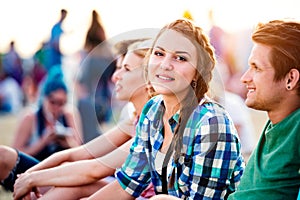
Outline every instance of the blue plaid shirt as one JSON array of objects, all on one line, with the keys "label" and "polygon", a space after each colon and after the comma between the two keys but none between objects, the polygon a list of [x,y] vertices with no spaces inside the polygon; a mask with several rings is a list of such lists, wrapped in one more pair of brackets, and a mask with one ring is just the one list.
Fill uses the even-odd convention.
[{"label": "blue plaid shirt", "polygon": [[[176,165],[172,156],[171,160],[173,170],[175,167],[175,180],[174,187],[168,189],[169,194],[184,199],[223,199],[226,193],[235,191],[244,170],[244,162],[240,152],[240,142],[234,125],[228,113],[219,105],[213,102],[207,102],[198,106],[191,115],[187,123],[183,136],[183,144],[179,160]],[[163,143],[163,116],[165,109],[163,102],[162,96],[156,96],[147,102],[142,112],[136,128],[136,137],[131,147],[129,156],[121,168],[117,170],[115,175],[123,189],[133,196],[137,198],[152,180],[156,192],[162,192],[162,182],[159,175],[155,169],[155,158]],[[178,123],[179,113],[176,113],[169,121],[172,131]],[[171,175],[168,170],[169,179]]]}]

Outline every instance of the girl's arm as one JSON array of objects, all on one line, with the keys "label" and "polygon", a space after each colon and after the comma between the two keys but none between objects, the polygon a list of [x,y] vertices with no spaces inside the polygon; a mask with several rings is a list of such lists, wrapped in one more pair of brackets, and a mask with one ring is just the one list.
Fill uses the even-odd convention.
[{"label": "girl's arm", "polygon": [[[231,185],[235,181],[239,181],[239,177],[233,177],[237,175],[240,175],[243,170],[243,164],[240,149],[240,145],[236,130],[233,124],[227,116],[228,115],[220,113],[214,116],[206,115],[203,120],[199,121],[197,130],[199,130],[195,137],[193,147],[193,159],[192,159],[189,177],[191,181],[191,185],[189,187],[190,195],[189,199],[196,199],[201,197],[222,199]],[[184,163],[183,166],[187,167],[190,165]],[[184,173],[181,178],[184,178]]]},{"label": "girl's arm", "polygon": [[91,159],[103,156],[110,152],[114,151],[118,147],[120,146],[131,138],[130,134],[134,133],[134,126],[126,120],[121,122],[116,126],[111,129],[107,132],[102,135],[83,145],[58,152],[52,155],[40,163],[27,170],[27,172],[30,172],[57,166],[65,162],[71,162],[80,160]]},{"label": "girl's arm", "polygon": [[120,167],[125,160],[129,152],[129,149],[131,144],[131,140],[130,140],[119,148],[103,157],[96,159],[86,160],[69,163],[56,167],[42,170],[38,171],[28,172],[20,175],[15,184],[14,189],[14,195],[17,197],[21,197],[26,194],[30,192],[34,187],[47,186],[65,187],[78,186],[92,183],[98,181],[98,180],[110,175],[113,175],[116,167]]}]

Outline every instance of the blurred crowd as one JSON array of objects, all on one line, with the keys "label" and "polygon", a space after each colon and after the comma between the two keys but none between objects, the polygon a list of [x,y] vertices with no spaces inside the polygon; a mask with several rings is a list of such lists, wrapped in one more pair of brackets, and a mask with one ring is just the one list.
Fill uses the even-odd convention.
[{"label": "blurred crowd", "polygon": [[[112,44],[107,43],[107,35],[99,14],[96,10],[93,10],[89,19],[90,25],[86,33],[85,43],[75,59],[77,64],[76,70],[76,76],[65,76],[65,78],[73,80],[66,80],[67,85],[69,90],[74,89],[72,99],[79,114],[80,124],[83,144],[102,134],[101,125],[109,124],[114,119],[113,110],[117,110],[123,105],[122,102],[117,102],[114,106],[113,88],[114,84],[110,79],[116,67],[115,56],[113,52]],[[20,56],[16,48],[17,45],[15,41],[10,41],[8,52],[1,52],[0,73],[0,115],[9,114],[16,114],[28,107],[37,107],[41,102],[42,90],[42,86],[45,81],[50,70],[54,67],[58,67],[62,69],[62,73],[66,73],[75,74],[68,71],[70,69],[64,61],[68,57],[61,52],[61,36],[64,34],[63,23],[68,13],[66,9],[61,9],[59,19],[52,27],[50,37],[47,41],[42,41],[40,47],[30,59],[25,59]],[[240,82],[241,75],[247,67],[247,57],[251,48],[250,35],[251,31],[247,30],[237,33],[228,33],[215,23],[212,9],[209,13],[210,30],[208,30],[211,41],[215,49],[218,63],[214,73],[216,78],[212,81],[212,86],[211,95],[218,101],[225,106],[232,117],[239,132],[244,147],[243,149],[246,156],[252,152],[256,141],[253,132],[253,126],[249,110],[244,103],[246,91]],[[183,17],[193,20],[192,14],[187,11],[183,14]],[[70,104],[70,97],[68,101]]]},{"label": "blurred crowd", "polygon": [[[253,32],[249,29],[236,32],[228,32],[215,22],[213,9],[208,12],[209,27],[206,31],[195,25],[193,15],[186,9],[181,18],[163,27],[154,38],[148,37],[127,38],[119,41],[110,40],[107,34],[100,15],[95,9],[91,11],[82,48],[73,55],[64,54],[61,39],[65,33],[64,24],[69,12],[61,8],[57,22],[52,25],[48,39],[41,42],[40,46],[30,58],[24,58],[19,54],[17,41],[11,40],[6,51],[0,53],[0,118],[7,115],[17,117],[19,120],[15,127],[14,137],[10,145],[0,145],[0,184],[7,190],[13,192],[14,199],[26,199],[35,193],[36,197],[41,197],[42,192],[46,199],[55,199],[62,194],[70,199],[92,195],[91,199],[111,194],[114,198],[121,193],[121,197],[136,198],[142,200],[158,195],[158,199],[164,200],[164,194],[187,198],[203,198],[222,199],[260,195],[257,191],[265,189],[264,182],[268,183],[267,193],[274,197],[273,181],[285,182],[286,176],[273,179],[274,174],[284,175],[283,169],[299,178],[300,170],[297,155],[289,153],[297,149],[298,129],[291,128],[298,118],[299,112],[299,93],[293,92],[299,89],[299,69],[282,66],[290,70],[286,83],[268,79],[268,73],[275,77],[278,70],[285,62],[272,63],[282,54],[266,44],[277,43],[281,31],[273,30],[284,24],[287,30],[295,29],[299,36],[299,24],[286,24],[280,21],[273,21],[261,26],[269,29],[270,36],[258,28]],[[267,111],[269,119],[258,141],[257,126],[253,120],[253,110],[249,109]],[[276,138],[276,144],[268,143],[272,138],[270,132],[277,133],[280,139],[285,129],[293,134],[285,140],[293,144],[284,146]],[[292,175],[287,182],[295,184],[290,189],[298,194],[299,183]],[[236,189],[242,176],[246,177],[241,185],[242,190]],[[42,186],[55,186],[49,190],[39,191]],[[278,145],[279,154],[275,156],[276,150],[271,150]],[[295,114],[288,116],[286,111],[295,111]],[[279,173],[271,171],[268,166],[274,167]],[[296,37],[286,39],[295,42]],[[285,155],[284,162],[279,155]],[[252,184],[258,190],[253,192]],[[274,85],[275,91],[269,90]]]}]

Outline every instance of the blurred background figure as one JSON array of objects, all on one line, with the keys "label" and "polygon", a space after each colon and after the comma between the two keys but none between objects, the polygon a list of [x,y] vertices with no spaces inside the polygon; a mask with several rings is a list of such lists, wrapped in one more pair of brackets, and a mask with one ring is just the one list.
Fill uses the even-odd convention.
[{"label": "blurred background figure", "polygon": [[240,79],[241,70],[239,69],[243,67],[238,67],[235,56],[235,52],[236,50],[233,44],[236,44],[231,41],[231,36],[219,26],[215,23],[213,10],[211,9],[208,13],[208,17],[210,24],[209,34],[211,42],[215,50],[217,60],[216,67],[214,70],[214,77],[211,83],[212,87],[211,93],[213,98],[222,105],[224,106],[231,116],[240,137],[242,146],[241,150],[246,162],[255,147],[256,141],[253,122],[251,116],[250,109],[245,105],[243,97],[244,97],[245,87],[241,84]]},{"label": "blurred background figure", "polygon": [[91,24],[87,32],[82,56],[82,60],[79,73],[77,79],[77,84],[78,88],[77,92],[78,98],[78,107],[81,115],[83,128],[84,142],[87,142],[101,134],[101,130],[99,129],[99,125],[110,121],[112,114],[111,108],[112,88],[111,76],[115,70],[115,63],[114,58],[110,44],[106,40],[106,34],[98,13],[94,9],[92,12]]},{"label": "blurred background figure", "polygon": [[227,34],[221,27],[216,24],[214,17],[214,12],[212,9],[208,11],[208,18],[210,26],[209,33],[210,40],[215,50],[215,54],[218,62],[217,69],[222,75],[222,78],[225,88],[229,80],[232,75],[234,70],[232,69],[233,65],[233,61],[232,54],[232,48],[231,51],[227,45],[231,45],[227,42],[229,36]]},{"label": "blurred background figure", "polygon": [[60,12],[60,16],[59,21],[55,24],[53,26],[51,30],[51,34],[49,42],[45,45],[47,45],[47,59],[46,66],[48,70],[53,66],[62,64],[62,59],[63,55],[61,51],[60,42],[61,37],[64,32],[62,26],[64,21],[67,16],[67,10],[63,9],[61,9]]},{"label": "blurred background figure", "polygon": [[69,107],[66,105],[68,100],[67,95],[68,90],[64,80],[61,68],[57,66],[52,68],[47,76],[47,78],[42,86],[42,92],[40,95],[40,99],[41,103],[36,107],[30,107],[27,111],[26,109],[23,117],[18,125],[12,146],[17,149],[34,157],[39,160],[43,160],[55,152],[80,145],[82,136],[81,131],[81,125],[79,113],[77,111],[74,107]]},{"label": "blurred background figure", "polygon": [[23,106],[23,93],[21,88],[17,81],[8,74],[6,70],[4,70],[2,62],[2,56],[0,56],[0,114],[7,114],[11,113],[15,114],[19,112]]},{"label": "blurred background figure", "polygon": [[106,40],[106,34],[99,15],[97,11],[93,9],[92,14],[91,23],[89,28],[86,34],[84,49],[87,53],[91,52],[94,48],[102,42]]},{"label": "blurred background figure", "polygon": [[40,84],[46,75],[47,74],[47,70],[46,66],[47,58],[46,51],[47,51],[45,42],[42,42],[41,45],[32,57],[32,65],[25,75],[24,74],[24,78],[22,86],[24,92],[26,104],[30,105],[36,102],[38,96]]},{"label": "blurred background figure", "polygon": [[[244,70],[247,65],[247,55],[249,55],[251,47],[248,42],[250,34],[248,39],[245,39],[249,36],[242,33],[233,33],[229,34],[216,24],[214,17],[214,10],[210,9],[208,13],[209,25],[210,23],[209,35],[211,42],[215,49],[216,57],[218,62],[217,69],[222,75],[222,79],[226,90],[235,93],[244,98],[246,93],[246,88],[241,84],[240,79],[241,75],[244,71]],[[244,40],[237,42],[237,38],[242,35],[244,36]],[[243,55],[237,55],[238,50],[239,51],[243,52]],[[236,46],[239,42],[240,44],[239,48]]]},{"label": "blurred background figure", "polygon": [[21,86],[23,78],[23,74],[22,59],[18,53],[15,48],[15,42],[11,40],[8,52],[6,52],[3,56],[2,61],[3,69],[7,75],[11,77],[16,80],[19,85]]}]

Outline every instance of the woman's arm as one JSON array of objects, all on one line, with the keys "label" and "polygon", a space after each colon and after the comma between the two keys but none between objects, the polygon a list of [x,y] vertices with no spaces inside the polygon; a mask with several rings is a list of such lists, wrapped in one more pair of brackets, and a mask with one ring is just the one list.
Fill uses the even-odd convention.
[{"label": "woman's arm", "polygon": [[[19,176],[15,183],[14,188],[14,197],[17,199],[29,193],[33,188],[41,186],[55,186],[59,187],[66,186],[75,186],[79,183],[78,185],[82,185],[96,181],[97,179],[94,177],[93,172],[99,170],[104,174],[113,174],[113,170],[107,167],[98,161],[93,159],[94,160],[86,160],[69,163],[56,167],[28,173],[24,173]],[[88,172],[90,176],[86,176],[86,172]]]},{"label": "woman's arm", "polygon": [[132,122],[129,123],[128,119],[120,122],[114,127],[105,133],[84,145],[84,147],[92,156],[94,158],[100,157],[106,155],[106,154],[111,152],[132,138],[132,135],[135,135],[135,127],[132,123]]},{"label": "woman's arm", "polygon": [[[242,164],[241,160],[240,145],[236,130],[230,118],[220,110],[215,109],[218,111],[213,115],[205,114],[204,119],[199,121],[196,135],[194,140],[193,149],[193,156],[190,171],[189,177],[191,181],[189,187],[190,199],[196,199],[200,197],[215,198],[223,198],[230,185],[234,182],[239,180],[239,178],[233,177],[238,174],[244,169],[240,165]],[[182,178],[186,177],[182,174]],[[184,165],[188,165],[184,163]]]},{"label": "woman's arm", "polygon": [[49,186],[63,187],[62,186],[68,187],[75,186],[79,186],[92,183],[98,181],[98,180],[110,175],[113,175],[116,167],[121,167],[122,163],[125,161],[128,154],[131,143],[131,140],[130,140],[119,148],[103,157],[96,159],[79,161],[62,165],[57,167],[42,170],[38,171],[28,172],[20,175],[15,184],[14,189],[14,195],[17,197],[21,197],[31,191],[33,187]]},{"label": "woman's arm", "polygon": [[71,162],[80,160],[91,159],[103,156],[108,153],[114,151],[118,147],[127,141],[131,138],[132,132],[134,133],[134,126],[126,120],[125,121],[119,122],[119,124],[100,136],[87,143],[83,145],[58,152],[45,159],[45,160],[26,171],[30,172],[57,166],[65,162]]}]

